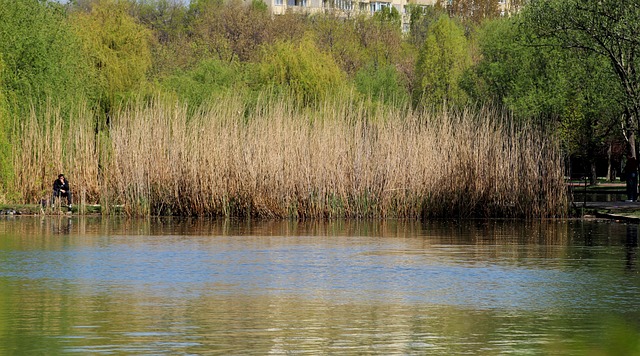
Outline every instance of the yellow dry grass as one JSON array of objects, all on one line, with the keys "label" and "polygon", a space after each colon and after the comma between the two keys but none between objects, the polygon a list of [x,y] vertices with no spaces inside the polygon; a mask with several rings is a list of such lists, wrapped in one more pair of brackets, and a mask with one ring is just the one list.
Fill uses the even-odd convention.
[{"label": "yellow dry grass", "polygon": [[89,112],[81,110],[66,129],[56,112],[49,112],[45,119],[29,118],[23,128],[23,148],[16,151],[17,183],[26,201],[36,199],[46,191],[58,172],[65,172],[71,179],[75,189],[87,191],[87,198],[102,203],[107,213],[114,204],[123,204],[126,212],[132,215],[249,216],[269,218],[326,218],[395,217],[399,218],[452,217],[548,217],[565,215],[567,204],[560,154],[556,142],[528,127],[509,124],[509,120],[489,110],[417,115],[404,110],[376,108],[346,100],[331,102],[316,110],[298,110],[287,100],[263,101],[253,113],[246,115],[241,98],[226,97],[192,118],[185,107],[159,100],[149,105],[121,111],[114,116],[108,139],[95,140]]}]

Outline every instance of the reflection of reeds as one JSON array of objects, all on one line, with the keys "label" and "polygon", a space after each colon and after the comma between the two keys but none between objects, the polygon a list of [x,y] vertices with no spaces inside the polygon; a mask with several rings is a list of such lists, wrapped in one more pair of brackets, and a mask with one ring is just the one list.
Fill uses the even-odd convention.
[{"label": "reflection of reeds", "polygon": [[[45,172],[47,177],[56,175],[47,167],[48,159],[30,160],[49,147],[79,147],[85,153],[71,157],[62,153],[43,153],[54,161],[61,160],[67,172],[75,178],[76,185],[96,193],[104,204],[124,204],[126,212],[133,215],[166,214],[312,218],[361,217],[500,216],[536,217],[563,215],[567,206],[558,150],[554,142],[528,127],[507,125],[493,112],[447,114],[418,116],[399,110],[375,110],[346,102],[328,103],[323,109],[311,112],[295,110],[284,100],[265,103],[247,117],[240,99],[227,98],[200,115],[189,117],[185,108],[160,102],[119,112],[113,120],[108,147],[95,150],[89,139],[70,130],[73,139],[60,140],[60,135],[44,130],[25,130],[25,140],[31,145],[39,142],[40,135],[51,137],[42,148],[29,146],[17,159],[28,162],[31,171]],[[99,152],[104,174],[97,175],[97,158],[90,152]],[[88,129],[78,119],[78,132]],[[33,187],[23,193],[26,198],[33,194]]]}]

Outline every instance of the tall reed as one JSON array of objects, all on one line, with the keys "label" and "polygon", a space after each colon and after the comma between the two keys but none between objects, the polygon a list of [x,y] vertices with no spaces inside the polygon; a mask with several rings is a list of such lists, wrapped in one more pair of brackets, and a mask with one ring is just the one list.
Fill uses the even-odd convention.
[{"label": "tall reed", "polygon": [[[415,218],[451,216],[460,217],[545,217],[565,215],[567,203],[559,150],[554,140],[529,127],[511,125],[509,119],[489,110],[417,115],[404,110],[376,108],[348,100],[329,102],[317,110],[298,110],[287,100],[266,100],[257,105],[255,111],[247,115],[241,97],[226,97],[198,115],[189,116],[185,107],[159,100],[147,105],[121,111],[114,116],[107,147],[97,149],[82,134],[72,134],[76,141],[56,141],[55,124],[51,128],[50,141],[40,148],[37,136],[26,138],[30,145],[25,152],[43,152],[48,157],[60,157],[66,170],[71,177],[81,174],[75,184],[91,192],[98,191],[92,197],[111,204],[123,204],[126,212],[132,215],[251,216],[270,218],[293,218],[382,217]],[[30,161],[34,155],[22,153],[16,160],[29,162],[28,170],[42,171],[47,159]],[[62,143],[84,150],[82,155],[71,160],[56,147]],[[103,162],[101,176],[97,175],[97,161]],[[27,131],[50,137],[42,129]],[[24,191],[25,198],[33,194],[34,187]],[[47,177],[51,169],[45,168],[42,175]],[[78,123],[80,132],[87,128]],[[101,156],[90,155],[91,150]]]},{"label": "tall reed", "polygon": [[39,115],[37,110],[32,110],[30,115],[22,121],[17,134],[19,138],[18,143],[13,146],[13,159],[16,172],[13,184],[18,190],[23,203],[36,203],[43,199],[49,199],[52,192],[52,185],[58,174],[62,173],[70,177],[77,197],[84,191],[89,200],[97,200],[99,196],[98,175],[99,151],[97,150],[91,111],[84,106],[80,106],[68,117],[62,117],[60,111],[50,105]]}]

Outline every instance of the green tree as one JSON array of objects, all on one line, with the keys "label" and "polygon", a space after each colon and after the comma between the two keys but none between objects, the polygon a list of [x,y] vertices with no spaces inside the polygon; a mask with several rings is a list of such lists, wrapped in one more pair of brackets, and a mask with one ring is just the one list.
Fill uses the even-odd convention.
[{"label": "green tree", "polygon": [[165,75],[177,69],[185,69],[195,64],[198,60],[197,51],[195,51],[190,29],[192,18],[189,14],[189,9],[186,4],[179,0],[138,0],[131,7],[130,12],[141,24],[152,31],[154,39],[151,43],[151,51],[153,60],[152,75],[157,76]]},{"label": "green tree", "polygon": [[637,2],[620,0],[585,1],[575,0],[533,0],[525,9],[524,13],[527,26],[531,27],[537,36],[550,39],[552,45],[569,49],[577,49],[593,53],[606,59],[617,76],[619,86],[624,94],[624,103],[625,113],[621,123],[625,126],[630,152],[636,154],[635,138],[639,126],[640,114],[640,41],[637,36],[640,31],[640,6]]},{"label": "green tree", "polygon": [[180,37],[185,33],[188,22],[187,17],[188,9],[183,2],[176,0],[131,0],[136,2],[132,4],[131,12],[138,20],[142,24],[153,31],[159,43],[166,44],[171,42]]},{"label": "green tree", "polygon": [[150,48],[151,32],[132,17],[128,12],[128,4],[122,1],[112,0],[96,0],[91,6],[89,12],[81,11],[74,12],[71,18],[73,27],[77,35],[82,39],[84,51],[88,55],[98,89],[96,98],[100,103],[102,109],[106,115],[106,124],[108,124],[111,110],[116,105],[144,87],[146,80],[146,75],[151,65],[151,53]]},{"label": "green tree", "polygon": [[244,86],[244,72],[243,65],[236,62],[230,63],[216,59],[211,59],[200,62],[195,68],[185,71],[179,71],[165,78],[161,82],[162,88],[169,92],[176,94],[179,99],[189,104],[189,109],[194,110],[206,104],[212,99],[214,95],[223,93],[233,89],[242,90]]},{"label": "green tree", "polygon": [[531,36],[528,28],[519,22],[519,18],[498,19],[485,23],[478,33],[478,43],[482,58],[467,75],[465,88],[476,101],[487,102],[508,108],[520,120],[535,120],[540,127],[552,131],[557,129],[567,155],[588,162],[588,167],[583,167],[583,172],[589,174],[594,182],[596,178],[595,165],[596,159],[613,139],[616,120],[621,114],[619,103],[623,97],[616,83],[614,72],[606,61],[585,51],[564,49],[546,45],[548,40]]},{"label": "green tree", "polygon": [[421,6],[413,4],[408,4],[408,10],[410,17],[408,40],[410,43],[416,47],[421,47],[424,43],[426,39],[428,28],[434,23],[445,13],[445,9],[437,2],[434,6]]},{"label": "green tree", "polygon": [[197,17],[194,20],[194,31],[197,38],[197,45],[206,49],[209,56],[214,56],[221,60],[230,62],[236,60],[244,62],[255,59],[259,52],[260,46],[265,43],[269,43],[274,36],[271,17],[262,1],[254,1],[250,4],[246,4],[239,0],[233,0],[225,3],[212,1],[200,3]]},{"label": "green tree", "polygon": [[616,78],[607,61],[601,57],[585,54],[577,58],[572,52],[564,52],[560,69],[559,82],[554,93],[560,98],[560,124],[559,131],[565,153],[570,157],[579,159],[588,165],[581,170],[590,177],[591,184],[597,183],[596,162],[598,158],[603,158],[611,144],[621,136],[619,130],[619,117],[623,114],[624,108],[619,104],[623,99],[622,93],[617,85]]},{"label": "green tree", "polygon": [[543,46],[543,42],[533,42],[533,38],[526,36],[527,28],[520,25],[517,18],[501,18],[485,22],[477,33],[477,39],[481,60],[474,66],[473,71],[476,76],[473,84],[469,83],[469,72],[464,85],[466,91],[477,101],[488,103],[503,105],[513,112],[521,119],[540,118],[548,120],[557,115],[558,97],[553,91],[558,81],[555,76],[561,74],[559,63],[560,58],[559,53],[551,48]]},{"label": "green tree", "polygon": [[444,104],[452,106],[464,104],[468,97],[459,84],[464,73],[471,65],[471,59],[466,38],[463,29],[447,16],[443,14],[429,30],[424,43],[420,51],[416,65],[415,84],[413,90],[413,104],[414,108],[437,106]]},{"label": "green tree", "polygon": [[258,86],[269,87],[273,86],[290,92],[301,105],[308,105],[322,101],[331,95],[341,94],[347,85],[345,76],[330,54],[320,51],[311,36],[307,36],[298,44],[281,41],[265,47],[259,67],[259,72],[256,77]]},{"label": "green tree", "polygon": [[360,45],[366,56],[366,64],[372,64],[376,67],[398,62],[402,53],[402,45],[403,41],[400,24],[400,16],[395,8],[389,9],[385,9],[378,14],[371,17],[360,16],[355,21],[356,34]]},{"label": "green tree", "polygon": [[80,42],[68,25],[64,7],[57,2],[33,0],[0,0],[0,51],[5,67],[0,79],[9,111],[29,111],[33,105],[37,108],[40,104],[48,100],[67,108],[93,86],[88,76],[88,68],[83,60]]},{"label": "green tree", "polygon": [[358,91],[364,95],[373,99],[387,103],[396,104],[403,107],[408,101],[408,94],[406,86],[402,81],[402,77],[393,65],[387,65],[375,68],[371,65],[364,67],[357,72],[355,78],[355,84]]},{"label": "green tree", "polygon": [[352,77],[363,66],[366,61],[366,54],[359,41],[354,24],[354,20],[345,20],[333,14],[323,14],[315,17],[310,27],[314,33],[318,48],[325,52],[331,53],[333,57],[342,70]]}]

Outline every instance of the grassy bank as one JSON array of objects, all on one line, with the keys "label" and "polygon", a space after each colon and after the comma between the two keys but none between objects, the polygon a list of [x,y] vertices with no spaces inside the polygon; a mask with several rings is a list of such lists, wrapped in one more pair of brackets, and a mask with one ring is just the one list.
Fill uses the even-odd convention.
[{"label": "grassy bank", "polygon": [[126,213],[132,215],[247,216],[271,218],[294,218],[383,217],[416,218],[448,216],[463,217],[541,217],[564,215],[568,206],[558,148],[553,141],[529,127],[518,127],[490,110],[418,115],[403,110],[374,108],[347,100],[326,103],[324,107],[313,110],[298,110],[287,100],[261,101],[250,113],[240,98],[226,97],[195,116],[188,115],[186,108],[166,101],[159,101],[114,113],[109,131],[95,135],[90,111],[81,109],[68,121],[54,111],[26,120],[21,130],[23,146],[14,150],[16,172],[14,186],[23,203],[36,202],[47,194],[57,173],[63,172],[70,178],[78,201],[101,203],[103,213],[110,213],[114,205],[123,205]]}]

